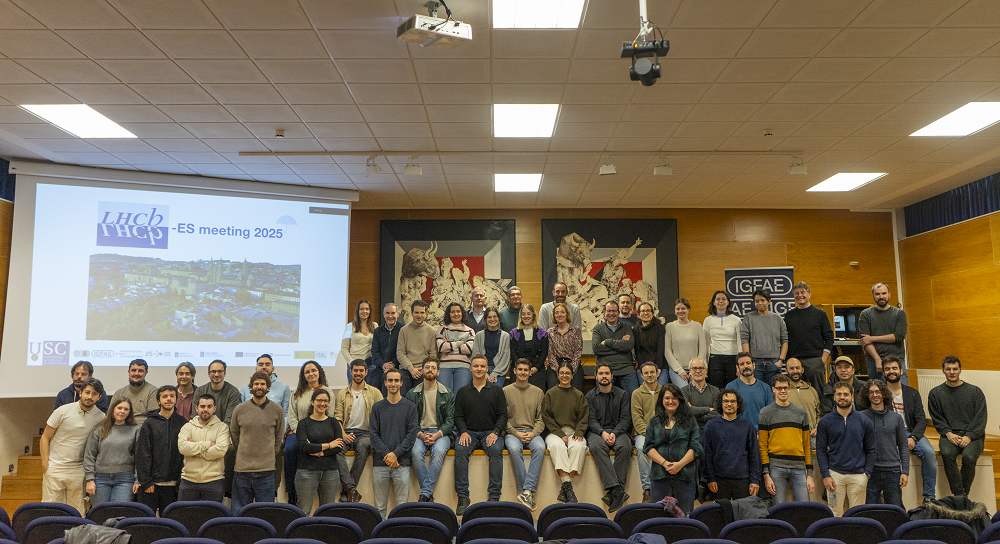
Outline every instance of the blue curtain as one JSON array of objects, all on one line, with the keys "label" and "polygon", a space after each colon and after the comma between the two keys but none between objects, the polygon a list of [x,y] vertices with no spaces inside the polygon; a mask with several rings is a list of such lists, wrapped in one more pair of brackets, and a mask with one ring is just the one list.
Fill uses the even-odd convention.
[{"label": "blue curtain", "polygon": [[8,200],[13,202],[15,190],[15,175],[8,173],[9,161],[0,158],[0,198]]},{"label": "blue curtain", "polygon": [[908,206],[904,208],[906,236],[911,236],[953,224],[1000,210],[1000,173],[998,173]]}]

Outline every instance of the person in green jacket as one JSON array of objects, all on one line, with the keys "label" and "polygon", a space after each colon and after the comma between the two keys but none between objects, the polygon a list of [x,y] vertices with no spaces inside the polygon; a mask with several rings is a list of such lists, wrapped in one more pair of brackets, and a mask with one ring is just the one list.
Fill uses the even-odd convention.
[{"label": "person in green jacket", "polygon": [[692,415],[681,390],[672,384],[667,384],[662,389],[656,405],[656,413],[647,426],[645,443],[643,449],[653,464],[650,471],[651,483],[651,501],[657,502],[668,496],[675,498],[678,506],[687,516],[692,510],[697,489],[695,459],[701,456],[703,449],[700,443],[700,434],[697,422]]},{"label": "person in green jacket", "polygon": [[[429,356],[423,360],[422,371],[424,380],[406,393],[406,398],[417,406],[419,430],[411,450],[413,465],[420,488],[419,502],[434,502],[433,492],[451,444],[454,425],[454,409],[455,395],[437,380],[439,373],[437,357]],[[425,456],[429,450],[431,454],[430,466],[426,465]]]}]

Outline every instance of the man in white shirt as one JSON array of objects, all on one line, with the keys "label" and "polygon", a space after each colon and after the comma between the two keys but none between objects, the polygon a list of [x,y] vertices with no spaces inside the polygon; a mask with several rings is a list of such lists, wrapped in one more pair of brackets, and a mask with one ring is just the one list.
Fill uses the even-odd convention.
[{"label": "man in white shirt", "polygon": [[97,402],[104,394],[103,386],[99,380],[89,377],[83,382],[78,402],[63,405],[55,409],[48,419],[40,441],[40,453],[43,473],[42,492],[42,501],[63,503],[75,508],[84,516],[84,474],[83,463],[87,440],[92,431],[104,419],[104,413],[95,406]]},{"label": "man in white shirt", "polygon": [[581,332],[584,329],[579,308],[576,304],[565,302],[568,295],[568,289],[565,283],[557,282],[553,287],[552,293],[553,297],[553,301],[547,302],[540,307],[538,318],[539,327],[543,329],[549,329],[555,325],[552,316],[552,312],[554,304],[560,302],[567,304],[570,310],[571,324],[581,328]]},{"label": "man in white shirt", "polygon": [[367,363],[362,359],[356,359],[350,363],[352,381],[349,387],[342,389],[337,393],[334,417],[342,425],[344,447],[344,451],[354,451],[353,463],[348,471],[344,454],[338,454],[338,465],[342,486],[340,502],[359,502],[361,497],[355,488],[363,473],[369,455],[372,449],[369,430],[371,410],[375,403],[383,399],[381,392],[367,383],[365,379],[367,375]]}]

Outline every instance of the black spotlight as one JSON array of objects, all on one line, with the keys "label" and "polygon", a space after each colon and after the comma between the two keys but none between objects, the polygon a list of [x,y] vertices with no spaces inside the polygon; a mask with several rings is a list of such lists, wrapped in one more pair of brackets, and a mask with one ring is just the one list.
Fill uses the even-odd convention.
[{"label": "black spotlight", "polygon": [[631,81],[640,81],[643,86],[652,86],[661,75],[661,70],[658,58],[667,54],[669,50],[669,41],[665,40],[654,41],[623,42],[621,53],[622,59],[631,57],[632,63],[629,72]]}]

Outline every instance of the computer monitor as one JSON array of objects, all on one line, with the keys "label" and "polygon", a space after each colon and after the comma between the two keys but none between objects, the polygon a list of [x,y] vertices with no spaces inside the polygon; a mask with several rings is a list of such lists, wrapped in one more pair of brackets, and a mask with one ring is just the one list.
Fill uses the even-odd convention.
[{"label": "computer monitor", "polygon": [[842,333],[846,332],[845,316],[841,315],[835,315],[834,318],[834,333]]},{"label": "computer monitor", "polygon": [[856,339],[860,338],[857,328],[861,312],[869,306],[834,306],[834,322],[835,336],[839,338]]}]

